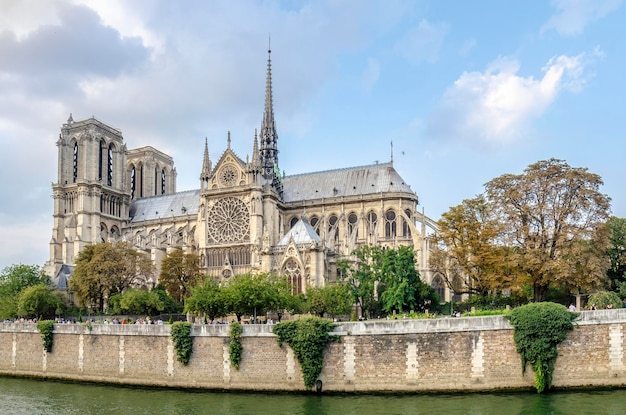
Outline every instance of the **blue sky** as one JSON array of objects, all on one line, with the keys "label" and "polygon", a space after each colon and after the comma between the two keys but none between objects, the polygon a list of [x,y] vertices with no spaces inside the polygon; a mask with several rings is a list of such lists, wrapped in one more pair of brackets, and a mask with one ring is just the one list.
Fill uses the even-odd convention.
[{"label": "blue sky", "polygon": [[554,157],[602,176],[605,184],[601,190],[612,198],[612,214],[626,218],[626,197],[621,183],[626,175],[625,155],[626,107],[626,10],[621,0],[487,1],[201,1],[70,1],[0,0],[0,199],[0,267],[18,263],[43,265],[47,258],[52,226],[51,182],[56,181],[56,138],[71,112],[75,121],[93,116],[121,130],[129,148],[151,145],[173,156],[178,173],[178,190],[197,189],[205,136],[213,161],[225,150],[227,133],[231,130],[232,148],[243,158],[251,152],[254,129],[260,127],[263,106],[268,40],[271,36],[275,115],[279,137],[279,166],[287,175],[390,161],[392,140],[395,167],[420,198],[420,207],[433,219],[483,190],[484,183],[505,173],[520,173],[528,164]]}]

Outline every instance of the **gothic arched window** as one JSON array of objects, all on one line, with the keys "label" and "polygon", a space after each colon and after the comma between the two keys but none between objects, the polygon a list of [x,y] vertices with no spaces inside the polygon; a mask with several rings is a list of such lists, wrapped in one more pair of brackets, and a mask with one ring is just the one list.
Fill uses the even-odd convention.
[{"label": "gothic arched window", "polygon": [[302,293],[302,272],[299,265],[293,258],[289,258],[285,264],[283,268],[283,274],[287,277],[287,282],[290,288],[290,292],[294,295]]},{"label": "gothic arched window", "polygon": [[107,176],[107,185],[112,187],[113,183],[113,146],[111,143],[108,148],[107,167],[108,165]]},{"label": "gothic arched window", "polygon": [[[409,224],[406,219],[403,218],[402,223],[402,236],[406,238],[407,237],[411,237],[411,230]],[[405,212],[406,216],[410,219],[411,219],[411,213],[409,209],[406,209]]]},{"label": "gothic arched window", "polygon": [[396,214],[394,210],[391,209],[386,212],[385,217],[385,238],[395,238],[397,233]]},{"label": "gothic arched window", "polygon": [[74,142],[73,157],[73,182],[75,183],[77,180],[78,175],[78,171],[79,151],[78,142]]},{"label": "gothic arched window", "polygon": [[300,219],[297,217],[293,217],[290,221],[290,229],[294,227],[298,221]]},{"label": "gothic arched window", "polygon": [[367,233],[370,237],[375,235],[376,226],[377,222],[377,217],[376,212],[372,211],[367,214]]},{"label": "gothic arched window", "polygon": [[136,170],[134,165],[131,166],[130,175],[130,183],[131,199],[135,199],[136,181]]},{"label": "gothic arched window", "polygon": [[358,216],[354,213],[350,213],[348,217],[348,235],[353,236],[353,233],[355,238],[358,237],[358,226],[357,228]]},{"label": "gothic arched window", "polygon": [[328,224],[329,224],[328,230],[329,234],[329,238],[327,239],[331,240],[333,239],[336,241],[340,240],[339,239],[339,230],[336,226],[338,219],[336,215],[331,215],[329,218]]},{"label": "gothic arched window", "polygon": [[310,220],[310,224],[315,230],[318,235],[320,234],[320,231],[318,227],[317,226],[319,222],[319,218],[315,216],[312,216]]},{"label": "gothic arched window", "polygon": [[161,194],[165,194],[166,190],[166,174],[164,169],[162,169],[161,172]]}]

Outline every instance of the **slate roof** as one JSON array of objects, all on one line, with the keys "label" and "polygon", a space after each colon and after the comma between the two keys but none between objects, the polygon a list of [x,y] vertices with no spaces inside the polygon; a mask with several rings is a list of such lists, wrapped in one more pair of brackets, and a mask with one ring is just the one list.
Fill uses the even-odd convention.
[{"label": "slate roof", "polygon": [[[394,192],[415,194],[393,167],[392,163],[382,163],[369,165],[287,176],[283,177],[283,199],[286,203],[326,198],[325,199],[344,196],[355,196]],[[130,207],[130,223],[134,223],[163,218],[197,215],[199,207],[200,195],[200,189],[171,194],[135,199]]]},{"label": "slate roof", "polygon": [[283,177],[283,198],[286,203],[314,199],[375,194],[383,192],[397,192],[414,193],[397,172],[391,163],[382,163],[372,165],[362,166],[287,176]]},{"label": "slate roof", "polygon": [[172,194],[162,195],[137,199],[131,205],[129,214],[131,223],[133,223],[162,218],[167,218],[191,215],[197,215],[199,207],[200,195],[200,189],[185,191]]},{"label": "slate roof", "polygon": [[284,246],[288,245],[292,237],[295,244],[307,244],[311,242],[319,243],[321,240],[319,236],[305,218],[301,218],[285,235],[278,243],[277,246]]}]

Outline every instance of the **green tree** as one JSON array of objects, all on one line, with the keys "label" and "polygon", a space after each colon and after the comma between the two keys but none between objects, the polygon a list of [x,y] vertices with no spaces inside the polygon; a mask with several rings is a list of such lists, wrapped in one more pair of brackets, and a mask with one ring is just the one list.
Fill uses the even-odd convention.
[{"label": "green tree", "polygon": [[191,294],[191,289],[196,283],[200,274],[200,261],[198,255],[194,254],[185,254],[182,250],[178,249],[169,253],[163,260],[161,266],[161,271],[159,277],[159,283],[164,287],[168,294],[174,298],[178,302],[182,304],[184,300]]},{"label": "green tree", "polygon": [[337,263],[337,267],[342,280],[348,288],[353,298],[353,302],[359,305],[364,315],[373,315],[379,307],[376,287],[382,279],[381,268],[383,253],[383,249],[378,246],[364,246],[353,251],[351,257],[340,259]]},{"label": "green tree", "polygon": [[610,266],[607,272],[608,277],[612,283],[613,287],[617,287],[621,283],[626,282],[626,219],[613,216],[607,221],[607,226],[609,234],[609,245],[606,253],[610,262]]},{"label": "green tree", "polygon": [[237,275],[231,278],[227,283],[224,289],[225,302],[227,306],[227,311],[236,315],[238,321],[241,321],[241,317],[245,315],[257,316],[271,310],[276,309],[281,299],[278,279],[265,273],[255,275],[248,273],[247,274]]},{"label": "green tree", "polygon": [[[591,290],[603,283],[608,265],[602,266],[602,258],[592,260],[592,256],[606,249],[606,232],[598,232],[602,225],[608,220],[609,198],[598,190],[603,183],[599,175],[588,172],[586,168],[572,168],[563,160],[551,159],[529,165],[521,175],[506,174],[492,180],[485,185],[487,198],[503,227],[503,243],[513,248],[513,260],[523,276],[519,285],[526,283],[532,286],[535,301],[543,300],[552,284],[557,287],[565,287],[573,291],[582,290]],[[576,255],[581,252],[588,258],[579,262]],[[574,268],[577,272],[572,274]]]},{"label": "green tree", "polygon": [[164,304],[157,293],[153,291],[148,291],[144,289],[130,288],[120,295],[119,308],[122,313],[131,314],[142,314],[150,316],[158,314],[164,310]]},{"label": "green tree", "polygon": [[211,277],[207,277],[199,284],[191,289],[191,295],[185,299],[185,304],[184,311],[196,314],[200,316],[204,315],[211,321],[215,319],[226,315],[227,310],[224,293],[218,281]]},{"label": "green tree", "polygon": [[306,302],[308,311],[321,317],[327,314],[333,317],[350,313],[352,309],[353,300],[349,289],[343,284],[336,284],[318,288],[312,287],[307,289]]},{"label": "green tree", "polygon": [[26,287],[20,294],[18,304],[18,311],[21,316],[36,318],[34,317],[52,318],[57,314],[61,314],[65,306],[65,301],[62,293],[53,291],[49,285],[41,284]]},{"label": "green tree", "polygon": [[116,294],[120,294],[130,287],[147,286],[149,277],[154,270],[150,258],[134,249],[128,243],[110,243],[106,242],[87,246],[80,253],[76,261],[76,267],[69,282],[70,288],[74,293],[74,297],[78,304],[84,307],[95,305],[100,312],[104,311],[106,305],[106,299]]},{"label": "green tree", "polygon": [[32,265],[19,264],[6,267],[0,273],[0,318],[14,318],[18,316],[19,299],[22,291],[28,287],[42,284],[47,286],[50,282],[49,276],[45,275],[38,266]]},{"label": "green tree", "polygon": [[434,237],[435,245],[430,257],[430,263],[433,271],[443,277],[449,288],[453,289],[455,293],[485,296],[498,290],[510,288],[516,273],[516,267],[510,265],[512,250],[502,246],[498,240],[500,234],[501,224],[493,214],[491,206],[482,194],[472,199],[464,200],[460,205],[452,207],[448,212],[444,213],[438,223],[439,230]]}]

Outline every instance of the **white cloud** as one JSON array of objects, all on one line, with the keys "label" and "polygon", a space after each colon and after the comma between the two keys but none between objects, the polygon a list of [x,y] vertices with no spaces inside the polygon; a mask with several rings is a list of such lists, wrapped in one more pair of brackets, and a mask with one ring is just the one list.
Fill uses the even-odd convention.
[{"label": "white cloud", "polygon": [[414,64],[418,64],[423,62],[432,63],[436,62],[439,56],[439,52],[449,31],[449,25],[441,22],[435,23],[431,23],[423,19],[418,25],[413,27],[407,31],[403,37],[395,44],[395,52],[412,62]]},{"label": "white cloud", "polygon": [[445,93],[438,107],[431,116],[428,128],[430,136],[438,138],[495,145],[511,142],[522,137],[523,133],[528,131],[534,119],[541,116],[563,91],[579,92],[586,82],[585,69],[591,59],[585,53],[572,57],[564,55],[554,57],[542,68],[543,74],[542,78],[536,80],[533,76],[525,77],[519,75],[519,62],[513,59],[501,58],[491,63],[485,72],[464,72]]},{"label": "white cloud", "polygon": [[543,27],[542,31],[553,29],[563,36],[573,36],[581,34],[586,26],[590,23],[599,20],[617,9],[621,6],[622,0],[552,0],[552,6],[558,10],[557,14],[553,15]]}]

